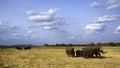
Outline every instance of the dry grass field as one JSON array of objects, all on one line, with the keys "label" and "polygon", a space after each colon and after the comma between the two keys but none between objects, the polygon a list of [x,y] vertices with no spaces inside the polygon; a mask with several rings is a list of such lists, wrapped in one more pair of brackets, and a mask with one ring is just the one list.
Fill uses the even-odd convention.
[{"label": "dry grass field", "polygon": [[[87,59],[80,57],[67,57],[66,53],[65,52],[65,48],[67,47],[48,47],[42,46],[44,47],[33,48],[30,50],[17,50],[13,48],[0,48],[0,68],[120,68],[120,47],[117,46],[113,47],[107,46],[102,48],[107,51],[109,52],[105,54],[103,54],[101,55],[105,57],[103,58],[91,58]],[[73,48],[77,49],[81,49],[83,47],[78,46],[78,47],[76,46]]]}]

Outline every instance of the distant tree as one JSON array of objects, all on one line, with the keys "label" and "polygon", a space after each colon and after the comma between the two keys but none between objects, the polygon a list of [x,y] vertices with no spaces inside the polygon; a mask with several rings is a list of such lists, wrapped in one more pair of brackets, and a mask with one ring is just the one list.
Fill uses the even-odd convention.
[{"label": "distant tree", "polygon": [[73,44],[68,44],[69,46],[73,46]]},{"label": "distant tree", "polygon": [[97,45],[102,45],[102,43],[97,43]]},{"label": "distant tree", "polygon": [[61,46],[65,46],[64,42],[63,44],[62,42]]},{"label": "distant tree", "polygon": [[44,44],[44,46],[50,46],[48,44]]},{"label": "distant tree", "polygon": [[56,46],[60,46],[60,44],[56,44]]},{"label": "distant tree", "polygon": [[81,46],[86,46],[88,44],[84,44]]},{"label": "distant tree", "polygon": [[110,46],[114,46],[116,45],[112,42],[110,42],[109,44]]},{"label": "distant tree", "polygon": [[91,46],[95,45],[92,41],[90,45],[93,45]]},{"label": "distant tree", "polygon": [[116,43],[116,46],[120,46],[120,43]]}]

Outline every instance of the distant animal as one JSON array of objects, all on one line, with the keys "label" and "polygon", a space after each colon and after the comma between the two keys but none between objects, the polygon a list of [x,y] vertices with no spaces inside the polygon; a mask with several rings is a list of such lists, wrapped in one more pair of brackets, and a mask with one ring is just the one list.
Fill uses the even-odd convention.
[{"label": "distant animal", "polygon": [[67,47],[66,50],[66,55],[68,55],[68,57],[74,57],[75,55],[74,48],[72,47]]},{"label": "distant animal", "polygon": [[99,46],[87,46],[81,49],[83,50],[81,52],[83,53],[81,53],[84,58],[94,58],[95,57],[100,58],[101,56],[100,52],[101,53],[103,53],[104,54],[108,52],[106,51],[104,52],[102,48]]},{"label": "distant animal", "polygon": [[82,56],[81,51],[82,50],[76,50],[76,57],[78,57]]},{"label": "distant animal", "polygon": [[24,47],[24,50],[30,50],[32,48],[30,47]]},{"label": "distant animal", "polygon": [[17,50],[22,50],[22,47],[16,47]]}]

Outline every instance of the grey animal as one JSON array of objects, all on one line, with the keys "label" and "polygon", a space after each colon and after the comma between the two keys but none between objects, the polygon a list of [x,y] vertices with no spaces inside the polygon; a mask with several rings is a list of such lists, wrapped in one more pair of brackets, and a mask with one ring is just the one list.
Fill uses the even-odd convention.
[{"label": "grey animal", "polygon": [[82,48],[82,53],[81,53],[84,58],[93,58],[93,54],[92,51],[93,51],[92,47],[88,46],[84,46],[86,47]]},{"label": "grey animal", "polygon": [[30,47],[24,47],[24,50],[30,50],[32,48]]},{"label": "grey animal", "polygon": [[22,50],[22,47],[16,47],[17,50]]},{"label": "grey animal", "polygon": [[95,57],[100,58],[101,56],[100,52],[101,53],[104,54],[108,52],[106,51],[104,52],[102,48],[99,46],[87,46],[83,48],[82,49],[82,53],[81,53],[84,58],[94,58]]},{"label": "grey animal", "polygon": [[69,58],[70,56],[73,57],[75,56],[74,48],[72,47],[67,47],[66,50],[66,56],[67,54]]},{"label": "grey animal", "polygon": [[79,57],[83,55],[80,53],[82,53],[81,50],[76,50],[76,57]]},{"label": "grey animal", "polygon": [[[108,52],[107,51],[103,51],[102,47],[98,46],[94,46],[96,47],[92,47],[92,51],[93,57],[101,58],[101,54],[100,53],[104,54]],[[95,55],[95,56],[94,57],[94,55]]]}]

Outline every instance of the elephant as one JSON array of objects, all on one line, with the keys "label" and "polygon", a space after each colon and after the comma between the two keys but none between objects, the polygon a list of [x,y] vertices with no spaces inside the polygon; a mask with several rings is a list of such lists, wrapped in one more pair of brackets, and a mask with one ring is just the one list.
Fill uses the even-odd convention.
[{"label": "elephant", "polygon": [[96,58],[101,58],[101,54],[100,53],[104,54],[108,52],[106,51],[104,52],[102,48],[99,46],[87,46],[83,48],[82,49],[82,56],[85,58],[93,58],[98,57]]},{"label": "elephant", "polygon": [[76,50],[76,57],[78,57],[83,56],[81,54],[81,50]]},{"label": "elephant", "polygon": [[22,47],[16,47],[17,50],[22,50]]},{"label": "elephant", "polygon": [[30,50],[32,48],[30,47],[24,47],[24,50]]},{"label": "elephant", "polygon": [[75,56],[74,48],[72,47],[67,47],[66,50],[66,56],[67,54],[69,58],[70,56],[73,57]]}]

